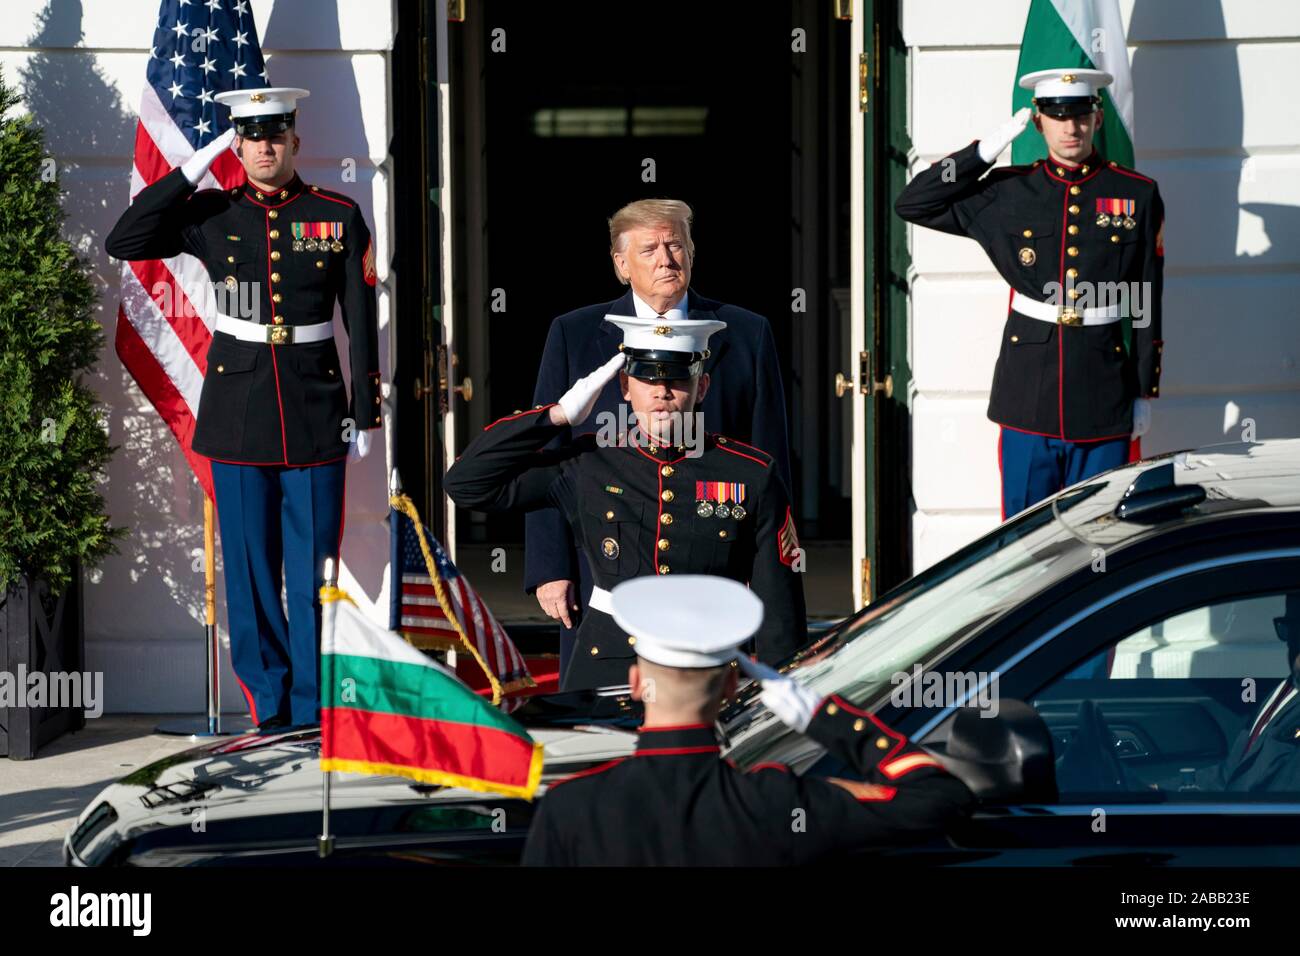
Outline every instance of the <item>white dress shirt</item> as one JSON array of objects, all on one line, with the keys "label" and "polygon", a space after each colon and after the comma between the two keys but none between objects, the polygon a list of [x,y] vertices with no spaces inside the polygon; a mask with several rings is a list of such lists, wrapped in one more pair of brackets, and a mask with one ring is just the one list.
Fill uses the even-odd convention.
[{"label": "white dress shirt", "polygon": [[[670,321],[680,321],[688,318],[688,312],[687,303],[688,293],[684,292],[682,296],[678,301],[662,314],[663,319]],[[637,294],[633,292],[634,305],[637,318],[654,318],[661,315],[641,299]]]}]

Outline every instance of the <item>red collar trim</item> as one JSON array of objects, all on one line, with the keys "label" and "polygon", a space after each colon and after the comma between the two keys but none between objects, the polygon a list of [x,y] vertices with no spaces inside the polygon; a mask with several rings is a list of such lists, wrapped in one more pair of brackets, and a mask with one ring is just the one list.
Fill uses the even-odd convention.
[{"label": "red collar trim", "polygon": [[720,748],[712,725],[703,723],[675,727],[663,726],[642,729],[637,743],[636,756],[668,756],[702,754],[720,754]]},{"label": "red collar trim", "polygon": [[307,186],[295,172],[293,179],[279,190],[272,192],[264,192],[256,189],[247,179],[239,189],[241,196],[254,205],[267,209],[279,208],[292,202],[298,198],[306,191]]},{"label": "red collar trim", "polygon": [[1093,168],[1090,163],[1090,172],[1083,176],[1074,179],[1058,176],[1050,167],[1052,164],[1045,160],[1042,165],[1043,172],[1050,178],[1058,182],[1068,185],[1077,185],[1088,181],[1095,177],[1105,168],[1107,168],[1104,164]]},{"label": "red collar trim", "polygon": [[660,453],[664,453],[664,446],[656,446],[658,453],[651,453],[642,447],[639,442],[629,442],[628,444],[643,457],[653,462],[658,465],[669,464],[674,464],[686,458],[688,456],[684,453],[673,458],[661,457],[656,456]]},{"label": "red collar trim", "polygon": [[1098,168],[1102,163],[1102,158],[1095,148],[1092,153],[1081,164],[1071,164],[1065,161],[1055,160],[1049,156],[1044,159],[1044,163],[1051,163],[1052,165],[1059,166],[1067,170],[1074,171],[1081,169],[1083,165],[1087,165],[1093,168]]}]

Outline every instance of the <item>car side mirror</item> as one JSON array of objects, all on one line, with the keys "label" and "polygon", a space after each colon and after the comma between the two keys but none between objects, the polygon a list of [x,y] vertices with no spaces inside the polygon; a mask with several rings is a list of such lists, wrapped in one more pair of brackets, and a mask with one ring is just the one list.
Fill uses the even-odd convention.
[{"label": "car side mirror", "polygon": [[1033,707],[1017,699],[1001,699],[996,716],[988,716],[976,708],[960,708],[953,720],[947,741],[926,747],[984,803],[1052,803],[1058,800],[1052,738],[1046,723]]}]

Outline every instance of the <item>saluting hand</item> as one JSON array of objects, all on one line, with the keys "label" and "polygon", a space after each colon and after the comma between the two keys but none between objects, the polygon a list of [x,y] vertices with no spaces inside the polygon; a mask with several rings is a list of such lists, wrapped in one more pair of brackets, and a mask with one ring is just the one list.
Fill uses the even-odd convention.
[{"label": "saluting hand", "polygon": [[1032,115],[1031,107],[1023,107],[1015,113],[1011,119],[980,140],[978,151],[982,160],[987,163],[993,163],[1004,149],[1025,131]]},{"label": "saluting hand", "polygon": [[601,392],[605,386],[626,365],[626,356],[620,351],[595,371],[577,380],[572,387],[561,396],[556,405],[550,409],[550,420],[557,425],[578,425],[590,415]]},{"label": "saluting hand", "polygon": [[772,668],[742,654],[738,656],[739,668],[752,678],[762,682],[761,699],[764,705],[786,725],[801,733],[805,731],[821,704],[822,698],[805,686],[790,677],[782,675]]},{"label": "saluting hand", "polygon": [[187,180],[193,185],[197,186],[221,153],[229,149],[235,137],[235,130],[232,125],[226,132],[198,150],[182,164],[181,169]]}]

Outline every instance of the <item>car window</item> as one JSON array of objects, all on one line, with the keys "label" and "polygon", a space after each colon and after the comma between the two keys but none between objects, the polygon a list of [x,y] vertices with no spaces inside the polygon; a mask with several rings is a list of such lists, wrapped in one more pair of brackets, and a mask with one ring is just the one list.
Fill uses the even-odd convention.
[{"label": "car window", "polygon": [[1057,781],[1064,802],[1073,794],[1116,793],[1150,796],[1155,792],[1179,800],[1300,798],[1300,702],[1295,675],[1300,669],[1300,593],[1278,592],[1210,603],[1181,611],[1123,637],[1042,690],[1032,702],[1051,730],[1056,751]]}]

